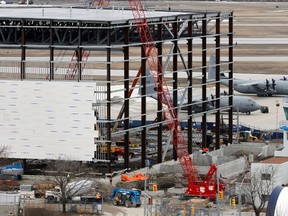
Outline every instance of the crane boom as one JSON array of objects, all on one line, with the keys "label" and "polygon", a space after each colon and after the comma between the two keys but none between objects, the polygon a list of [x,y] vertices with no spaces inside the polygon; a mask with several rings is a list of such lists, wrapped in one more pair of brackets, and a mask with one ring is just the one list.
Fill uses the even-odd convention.
[{"label": "crane boom", "polygon": [[[69,65],[69,67],[66,72],[65,77],[66,80],[70,80],[75,79],[76,76],[80,74],[78,74],[79,72],[78,68],[79,62],[78,52],[79,51],[75,50],[71,59],[71,61]],[[85,65],[86,64],[82,63],[87,61],[91,51],[83,50],[81,56],[82,61],[81,66],[81,70],[83,70]]]},{"label": "crane boom", "polygon": [[95,6],[93,5],[100,6],[108,6],[110,2],[110,0],[92,0],[90,3],[90,5],[92,5]]},{"label": "crane boom", "polygon": [[[158,60],[158,56],[157,49],[153,40],[151,32],[149,28],[147,20],[145,15],[143,6],[140,0],[128,0],[132,11],[138,32],[143,48],[146,54],[147,63],[155,85],[158,89],[158,93],[160,97],[160,101],[163,105],[162,107],[167,125],[170,131],[175,149],[181,166],[186,177],[189,183],[202,181],[200,177],[197,170],[194,165],[188,151],[183,132],[180,125],[175,108],[174,108],[168,86],[164,76],[163,75],[160,83],[159,81],[159,77],[162,72],[162,66]],[[150,51],[148,56],[147,53],[148,49]]]}]

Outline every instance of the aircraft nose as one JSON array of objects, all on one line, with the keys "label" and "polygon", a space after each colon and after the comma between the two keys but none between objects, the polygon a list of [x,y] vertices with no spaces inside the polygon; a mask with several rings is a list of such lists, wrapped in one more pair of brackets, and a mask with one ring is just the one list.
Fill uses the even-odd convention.
[{"label": "aircraft nose", "polygon": [[261,109],[262,106],[259,104],[255,102],[255,107],[258,109],[256,110]]},{"label": "aircraft nose", "polygon": [[[263,106],[259,104],[255,101],[254,100],[254,105],[253,105],[255,112],[256,110],[260,110],[265,109],[261,107],[263,107]],[[261,111],[261,112],[262,112],[263,111]]]}]

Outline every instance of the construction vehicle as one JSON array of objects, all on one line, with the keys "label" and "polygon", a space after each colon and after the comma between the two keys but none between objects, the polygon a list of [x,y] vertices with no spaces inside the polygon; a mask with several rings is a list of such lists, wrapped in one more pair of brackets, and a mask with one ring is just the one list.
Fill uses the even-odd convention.
[{"label": "construction vehicle", "polygon": [[[122,147],[118,147],[113,145],[110,147],[111,151],[110,149],[111,157],[111,161],[114,162],[120,160],[121,156],[122,158],[124,154],[124,148]],[[99,151],[104,153],[107,154],[108,154],[108,147],[106,146],[101,146],[99,150]],[[135,155],[135,153],[131,151],[129,153],[129,158],[133,158]]]},{"label": "construction vehicle", "polygon": [[[217,168],[214,164],[210,164],[210,168],[203,180],[195,166],[189,153],[184,134],[181,127],[177,112],[173,104],[173,99],[169,91],[169,87],[166,80],[162,66],[162,64],[159,60],[158,51],[153,39],[151,31],[148,24],[148,20],[146,17],[144,8],[142,4],[141,0],[128,0],[134,19],[137,30],[146,58],[146,63],[148,67],[157,91],[158,96],[158,100],[162,105],[162,109],[168,130],[169,130],[178,159],[188,184],[188,188],[186,191],[187,195],[212,199],[216,200],[217,190],[218,188],[221,192],[225,190],[225,184],[219,184],[218,186],[215,177],[215,173]],[[135,85],[142,73],[142,68],[140,68],[132,85]],[[107,0],[97,0],[99,1],[98,5],[105,5],[110,2]],[[123,115],[123,110],[122,108],[118,116],[119,118]],[[192,39],[187,43],[192,43]],[[190,32],[191,36],[191,38],[194,35]]]},{"label": "construction vehicle", "polygon": [[110,198],[113,204],[114,205],[116,206],[120,205],[124,205],[128,208],[132,206],[139,207],[141,206],[141,201],[140,199],[141,191],[132,189],[132,190],[125,189],[119,188],[114,188],[113,190]]},{"label": "construction vehicle", "polygon": [[55,188],[55,184],[50,183],[52,184],[46,183],[48,184],[35,184],[33,185],[33,189],[35,192],[35,198],[40,198],[45,197],[45,193],[47,190],[51,190],[51,189]]},{"label": "construction vehicle", "polygon": [[254,135],[250,132],[252,131],[240,131],[239,134],[239,141],[245,142],[252,141],[258,141],[258,140],[257,136],[252,136]]},{"label": "construction vehicle", "polygon": [[[92,181],[86,180],[80,180],[82,181],[72,182],[66,185],[66,195],[69,200],[75,201],[79,201],[83,203],[94,202],[100,202],[102,199],[101,194],[97,193],[90,195],[89,194],[92,188]],[[62,195],[61,190],[59,186],[55,186],[54,190],[49,190],[45,191],[45,199],[46,199],[48,203],[56,203],[61,201]]]}]

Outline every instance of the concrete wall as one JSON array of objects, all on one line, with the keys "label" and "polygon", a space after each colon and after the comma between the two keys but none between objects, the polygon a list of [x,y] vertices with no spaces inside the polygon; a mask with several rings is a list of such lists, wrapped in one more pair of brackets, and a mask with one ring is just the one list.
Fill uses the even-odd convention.
[{"label": "concrete wall", "polygon": [[[240,159],[233,160],[229,162],[221,164],[217,166],[220,174],[224,177],[227,178],[232,178],[237,176],[244,172],[246,169],[247,162],[245,158],[238,158]],[[208,172],[209,168],[209,166],[197,166],[197,168],[200,174],[205,174]]]},{"label": "concrete wall", "polygon": [[243,143],[239,144],[235,144],[223,147],[223,154],[227,156],[235,155],[239,153],[240,152],[245,152],[249,154],[258,155],[262,157],[262,158],[264,157],[273,156],[276,149],[276,147],[262,143]]},{"label": "concrete wall", "polygon": [[[240,158],[238,159],[234,159],[218,165],[219,172],[220,172],[222,176],[224,176],[228,178],[236,176],[242,173],[246,170],[247,162],[245,158]],[[162,164],[159,171],[163,173],[183,173],[183,172],[182,168],[178,162],[177,163],[171,164]],[[206,157],[200,157],[196,159],[202,158],[201,159],[203,163],[201,166],[199,162],[200,161],[196,162],[196,169],[198,170],[199,174],[201,174],[205,175],[208,171],[211,163],[207,162],[212,159],[210,158]]]},{"label": "concrete wall", "polygon": [[[225,153],[224,149],[220,149],[215,151],[204,154],[198,153],[192,154],[193,163],[198,171],[198,173],[202,175],[206,175],[210,167],[211,163],[215,164],[218,168],[221,175],[224,177],[230,178],[235,177],[242,173],[246,171],[247,165],[247,160],[243,157],[237,159],[235,156],[224,155]],[[153,174],[156,173],[165,173],[169,174],[174,173],[174,174],[179,173],[183,174],[183,170],[177,159],[177,161],[171,160],[172,161],[167,161],[160,164],[153,165],[151,169],[140,169],[132,172],[127,175],[135,175],[141,173]],[[112,185],[116,185],[117,182],[121,181],[121,177],[120,175],[113,178]],[[240,146],[236,150],[232,149],[231,153],[232,152],[237,151],[242,148]],[[228,146],[227,149],[231,147],[232,146]],[[259,153],[261,149],[263,149],[259,148]],[[228,150],[225,152],[229,152]]]}]

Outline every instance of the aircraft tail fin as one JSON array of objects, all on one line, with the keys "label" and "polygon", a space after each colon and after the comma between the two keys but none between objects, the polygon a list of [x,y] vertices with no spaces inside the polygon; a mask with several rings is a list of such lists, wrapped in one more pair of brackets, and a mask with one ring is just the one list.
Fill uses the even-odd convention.
[{"label": "aircraft tail fin", "polygon": [[[211,54],[208,68],[208,80],[212,81],[215,80],[216,80],[216,58],[213,54],[212,56]],[[220,79],[227,78],[224,73],[220,73]]]},{"label": "aircraft tail fin", "polygon": [[220,73],[220,79],[225,78],[227,78],[224,73]]},{"label": "aircraft tail fin", "polygon": [[215,62],[216,64],[216,59],[214,55],[211,55],[210,58],[208,69],[208,80],[212,80],[211,81],[216,79],[216,66]]}]

